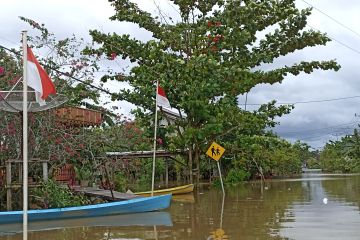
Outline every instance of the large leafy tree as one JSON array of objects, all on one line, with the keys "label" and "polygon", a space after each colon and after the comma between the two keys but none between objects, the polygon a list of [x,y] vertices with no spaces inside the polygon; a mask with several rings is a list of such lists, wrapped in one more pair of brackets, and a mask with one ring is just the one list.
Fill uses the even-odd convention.
[{"label": "large leafy tree", "polygon": [[[152,33],[153,39],[145,42],[125,35],[103,33],[97,30],[90,31],[94,41],[100,45],[97,49],[88,49],[88,53],[99,55],[103,54],[111,58],[117,56],[135,63],[127,77],[120,72],[104,76],[103,81],[111,80],[127,81],[132,88],[120,90],[117,100],[125,100],[134,104],[138,107],[135,113],[144,120],[150,121],[154,109],[155,87],[156,79],[164,87],[173,107],[186,114],[186,118],[177,122],[178,132],[176,143],[189,151],[189,168],[195,162],[199,169],[199,154],[207,144],[217,136],[229,133],[241,125],[243,112],[237,107],[237,96],[245,93],[258,84],[269,84],[280,83],[288,74],[310,73],[317,69],[327,70],[331,69],[338,70],[339,66],[334,60],[326,61],[302,61],[297,64],[264,70],[263,65],[272,63],[277,58],[308,47],[325,44],[331,40],[321,32],[306,29],[307,17],[312,13],[310,8],[300,10],[295,7],[295,0],[175,0],[170,1],[178,10],[179,16],[171,18],[162,13],[160,7],[158,17],[140,9],[138,5],[129,0],[109,0],[116,11],[109,19],[124,22],[131,22]],[[278,108],[271,106],[267,110],[271,120]],[[289,108],[284,108],[276,116],[289,112]]]}]

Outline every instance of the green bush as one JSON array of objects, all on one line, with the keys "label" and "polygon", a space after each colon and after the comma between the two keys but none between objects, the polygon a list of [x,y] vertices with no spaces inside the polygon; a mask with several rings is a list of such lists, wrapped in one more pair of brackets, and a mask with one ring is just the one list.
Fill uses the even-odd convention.
[{"label": "green bush", "polygon": [[307,161],[307,167],[311,169],[317,169],[321,168],[321,164],[320,161],[315,158],[309,158]]},{"label": "green bush", "polygon": [[213,187],[221,189],[221,182],[219,178],[215,179],[212,183],[212,185]]},{"label": "green bush", "polygon": [[114,181],[115,189],[116,191],[125,192],[126,190],[127,181],[126,178],[122,172],[116,172],[114,177]]},{"label": "green bush", "polygon": [[70,191],[69,189],[62,187],[52,180],[48,180],[41,183],[40,187],[34,190],[35,198],[41,201],[44,208],[59,208],[75,206],[79,206],[89,204],[90,202],[85,196],[81,195],[77,195]]},{"label": "green bush", "polygon": [[78,180],[86,180],[90,181],[93,177],[93,173],[92,169],[88,166],[84,166],[86,165],[82,166],[75,166],[76,178],[77,176]]},{"label": "green bush", "polygon": [[225,179],[225,182],[228,184],[237,184],[247,180],[250,178],[250,173],[242,169],[231,169],[227,175]]}]

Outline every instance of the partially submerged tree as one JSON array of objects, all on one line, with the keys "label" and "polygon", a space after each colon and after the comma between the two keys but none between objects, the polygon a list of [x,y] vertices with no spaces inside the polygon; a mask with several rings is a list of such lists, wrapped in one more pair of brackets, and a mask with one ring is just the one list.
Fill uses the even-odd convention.
[{"label": "partially submerged tree", "polygon": [[[338,70],[339,66],[334,60],[326,61],[303,61],[293,65],[280,67],[262,71],[263,64],[271,64],[277,58],[308,47],[326,44],[331,39],[321,32],[306,29],[307,17],[312,13],[310,8],[300,10],[295,7],[295,0],[201,0],[196,1],[182,0],[171,1],[179,11],[178,18],[168,18],[159,10],[160,16],[154,16],[138,7],[138,5],[128,0],[109,0],[117,12],[109,19],[124,22],[131,22],[152,33],[153,39],[145,42],[133,38],[129,35],[108,34],[95,30],[90,31],[94,41],[101,46],[97,49],[88,49],[88,53],[103,54],[112,58],[118,56],[136,63],[126,78],[120,73],[104,76],[102,80],[115,79],[128,82],[132,88],[120,90],[118,100],[125,100],[134,104],[138,107],[134,112],[138,116],[150,122],[155,108],[155,81],[159,80],[173,107],[186,114],[186,119],[178,120],[177,126],[185,131],[179,131],[175,145],[189,151],[189,168],[193,169],[193,161],[199,169],[200,152],[217,136],[226,134],[242,125],[241,116],[244,112],[237,107],[237,96],[247,92],[258,84],[268,84],[281,83],[288,74],[312,73],[315,69],[330,70]],[[280,113],[274,105],[266,111],[270,117],[273,111],[277,111],[279,116],[289,112],[289,108],[284,107]],[[267,33],[261,38],[262,33]]]}]

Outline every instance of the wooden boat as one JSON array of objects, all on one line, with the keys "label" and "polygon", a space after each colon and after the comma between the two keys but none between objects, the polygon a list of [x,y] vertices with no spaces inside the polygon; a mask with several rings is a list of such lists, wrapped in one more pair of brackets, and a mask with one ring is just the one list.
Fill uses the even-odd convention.
[{"label": "wooden boat", "polygon": [[[95,217],[77,218],[66,219],[56,220],[30,221],[28,227],[28,231],[45,231],[57,229],[71,228],[88,227],[112,227],[135,226],[173,226],[170,214],[167,212],[146,212],[144,213],[139,213],[125,214],[106,216]],[[22,232],[23,228],[22,223],[6,223],[4,224],[0,224],[0,235],[7,235]]]},{"label": "wooden boat", "polygon": [[[104,216],[120,214],[147,212],[159,210],[169,208],[171,200],[171,194],[151,197],[135,198],[130,200],[106,203],[100,204],[75,207],[58,208],[54,209],[30,210],[28,212],[28,218],[29,222],[42,220],[61,219],[88,217]],[[9,211],[5,212],[0,212],[0,224],[5,223],[17,222],[21,222],[23,217],[23,211]]]},{"label": "wooden boat", "polygon": [[[193,192],[194,188],[194,184],[187,184],[189,185],[185,185],[171,188],[156,190],[154,190],[154,195],[169,194],[175,195],[180,194],[185,194]],[[145,192],[138,192],[134,193],[134,194],[142,196],[151,196],[151,191],[147,191]]]}]

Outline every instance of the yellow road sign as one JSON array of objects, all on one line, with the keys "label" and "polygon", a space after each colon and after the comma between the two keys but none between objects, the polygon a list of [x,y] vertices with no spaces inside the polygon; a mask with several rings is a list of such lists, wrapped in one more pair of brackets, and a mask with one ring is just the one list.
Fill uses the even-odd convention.
[{"label": "yellow road sign", "polygon": [[223,154],[225,150],[224,148],[215,142],[213,142],[207,151],[206,154],[210,157],[217,161],[220,159]]}]

